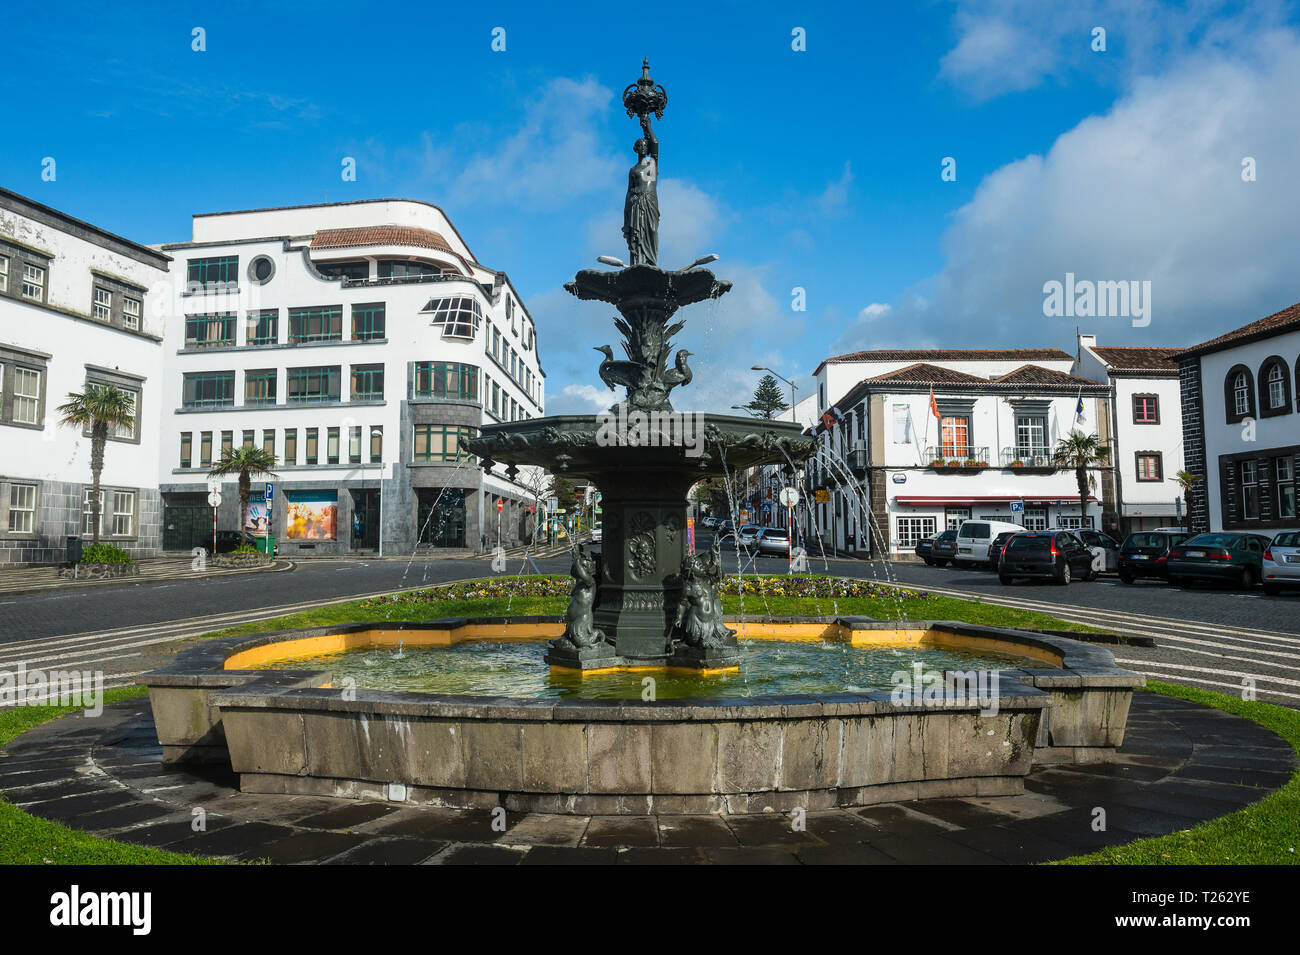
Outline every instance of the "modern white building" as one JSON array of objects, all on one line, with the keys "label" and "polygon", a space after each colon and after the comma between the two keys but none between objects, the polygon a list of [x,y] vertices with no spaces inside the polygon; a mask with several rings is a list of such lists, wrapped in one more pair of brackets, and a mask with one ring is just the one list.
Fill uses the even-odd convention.
[{"label": "modern white building", "polygon": [[[824,436],[804,478],[814,498],[806,521],[828,549],[896,558],[910,556],[917,540],[972,519],[1014,521],[1032,529],[1053,526],[1101,526],[1102,508],[1096,492],[1090,495],[1086,514],[1081,514],[1075,475],[1049,467],[1055,442],[1077,429],[1109,439],[1109,422],[1105,410],[1106,386],[1068,373],[1074,359],[1058,349],[983,350],[964,349],[862,352],[825,361],[818,367],[819,395],[831,395],[827,406],[838,410],[840,418],[834,425],[818,424]],[[1080,400],[1083,405],[1083,423],[1075,417]]]},{"label": "modern white building", "polygon": [[1108,399],[1113,468],[1105,472],[1102,484],[1107,523],[1104,529],[1121,539],[1132,532],[1179,524],[1185,519],[1186,507],[1176,476],[1184,468],[1181,397],[1176,348],[1097,345],[1096,335],[1078,334],[1074,374],[1109,385]]},{"label": "modern white building", "polygon": [[[536,479],[529,473],[482,472],[462,444],[486,423],[542,416],[545,397],[535,324],[505,273],[481,265],[441,208],[419,201],[391,199],[195,215],[192,240],[162,246],[176,260],[165,340],[161,472],[165,549],[187,549],[212,528],[212,512],[206,502],[208,470],[227,447],[256,444],[276,454],[270,526],[283,554],[412,553],[418,547],[457,549],[495,545],[499,514],[502,540],[508,546],[532,534]],[[239,527],[236,484],[229,482],[217,523],[225,530]],[[261,482],[248,519],[260,529],[266,522]]]},{"label": "modern white building", "polygon": [[1182,421],[1187,470],[1204,478],[1192,489],[1190,513],[1192,530],[1257,530],[1265,533],[1300,527],[1296,506],[1296,472],[1300,462],[1300,409],[1295,402],[1300,383],[1300,304],[1295,305],[1178,353],[1182,398]]},{"label": "modern white building", "polygon": [[69,536],[91,537],[91,436],[60,424],[59,405],[91,384],[111,384],[134,394],[136,422],[108,436],[101,479],[101,539],[120,545],[137,557],[156,554],[160,544],[160,507],[157,478],[163,386],[163,326],[155,300],[165,294],[169,257],[12,192],[0,188],[0,565],[39,564],[65,560]]}]

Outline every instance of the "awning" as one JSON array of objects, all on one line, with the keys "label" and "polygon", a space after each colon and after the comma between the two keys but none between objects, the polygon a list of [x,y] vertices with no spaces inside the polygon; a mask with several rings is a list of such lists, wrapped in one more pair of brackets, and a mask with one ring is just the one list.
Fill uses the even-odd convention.
[{"label": "awning", "polygon": [[1178,509],[1174,503],[1133,503],[1121,505],[1121,513],[1127,517],[1178,517]]},{"label": "awning", "polygon": [[[897,505],[915,507],[954,506],[974,506],[1022,501],[1027,505],[1041,506],[1046,505],[1055,505],[1058,501],[1065,506],[1078,503],[1078,496],[1059,497],[1004,495],[973,496],[961,497],[937,496],[913,496],[897,495],[893,499]],[[1091,503],[1098,503],[1098,499],[1092,496],[1087,499]]]}]

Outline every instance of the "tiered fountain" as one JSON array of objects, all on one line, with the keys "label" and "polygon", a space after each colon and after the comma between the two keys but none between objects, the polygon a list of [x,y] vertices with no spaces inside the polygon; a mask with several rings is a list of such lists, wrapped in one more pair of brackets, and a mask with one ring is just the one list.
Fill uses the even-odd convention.
[{"label": "tiered fountain", "polygon": [[692,381],[688,351],[680,349],[670,367],[671,340],[686,324],[672,319],[681,307],[720,297],[732,287],[701,266],[717,257],[707,255],[684,269],[669,272],[657,266],[659,145],[649,117],[662,118],[668,100],[664,88],[653,81],[645,60],[642,77],[623,92],[626,114],[637,117],[644,135],[634,144],[638,160],[629,172],[623,227],[631,264],[602,256],[614,269],[582,271],[564,287],[578,299],[611,303],[623,317],[614,320],[627,359],[615,361],[609,345],[601,346],[600,379],[612,390],[623,386],[627,396],[602,416],[554,416],[485,427],[468,445],[489,469],[497,462],[531,465],[593,482],[602,491],[603,543],[601,555],[574,554],[575,593],[564,635],[553,643],[547,659],[553,667],[583,670],[659,665],[714,670],[736,666],[736,634],[724,625],[717,590],[722,574],[719,552],[688,554],[686,515],[688,490],[702,479],[760,465],[798,463],[812,452],[812,442],[794,422],[674,412],[669,392]]}]

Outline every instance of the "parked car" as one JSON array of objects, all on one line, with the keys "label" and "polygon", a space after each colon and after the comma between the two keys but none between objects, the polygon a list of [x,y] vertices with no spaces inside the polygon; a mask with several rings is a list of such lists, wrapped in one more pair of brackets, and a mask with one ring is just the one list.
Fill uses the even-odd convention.
[{"label": "parked car", "polygon": [[709,516],[705,516],[700,519],[700,526],[705,529],[714,529],[718,526],[719,520],[715,517]]},{"label": "parked car", "polygon": [[1120,547],[1118,559],[1118,577],[1124,584],[1131,584],[1138,578],[1144,578],[1168,580],[1168,557],[1170,549],[1183,543],[1191,535],[1185,531],[1154,530],[1138,532],[1129,535]]},{"label": "parked car", "polygon": [[[216,545],[213,544],[213,534],[209,533],[198,541],[195,546],[203,548],[209,554],[230,553],[243,544],[242,534],[238,531],[218,530],[216,534]],[[254,540],[251,536],[250,543]]]},{"label": "parked car", "polygon": [[746,524],[740,526],[737,532],[733,533],[729,530],[719,532],[722,543],[727,543],[735,539],[737,548],[743,549],[747,548],[753,538],[763,529],[759,526]]},{"label": "parked car", "polygon": [[1093,566],[1094,554],[1076,537],[1063,531],[1042,531],[1017,533],[1007,543],[998,570],[1001,584],[1010,584],[1017,578],[1037,578],[1052,579],[1059,584],[1067,585],[1075,579],[1093,580],[1097,573]]},{"label": "parked car", "polygon": [[750,546],[755,547],[759,556],[768,556],[788,558],[790,554],[791,542],[789,532],[784,528],[762,528],[757,536],[751,541]]},{"label": "parked car", "polygon": [[1002,531],[994,538],[990,547],[990,558],[989,563],[991,569],[997,570],[999,566],[1007,544],[1011,538],[1015,536],[1017,532],[1013,531]]},{"label": "parked car", "polygon": [[602,524],[598,523],[592,527],[590,534],[590,540],[594,543],[598,543],[602,541],[603,531]]},{"label": "parked car", "polygon": [[952,529],[942,532],[933,539],[929,563],[934,566],[943,567],[956,558],[957,549],[957,531]]},{"label": "parked car", "polygon": [[932,564],[931,554],[934,536],[920,538],[917,542],[914,548],[914,553],[928,564]]},{"label": "parked car", "polygon": [[1108,535],[1090,528],[1061,528],[1057,527],[1047,529],[1050,533],[1062,532],[1070,534],[1091,550],[1094,555],[1094,568],[1098,573],[1118,571],[1119,542]]},{"label": "parked car", "polygon": [[1170,550],[1168,560],[1168,578],[1171,584],[1184,585],[1193,580],[1216,580],[1230,582],[1243,589],[1250,589],[1263,579],[1262,563],[1264,550],[1271,544],[1271,539],[1262,535],[1236,532],[1220,532],[1196,535]]},{"label": "parked car", "polygon": [[1004,531],[1025,532],[1024,526],[1008,522],[982,520],[978,521],[970,520],[962,522],[957,533],[957,549],[954,559],[955,564],[990,564],[990,548],[995,537]]},{"label": "parked car", "polygon": [[1267,595],[1274,596],[1280,593],[1283,588],[1300,588],[1300,532],[1289,531],[1276,534],[1264,552],[1262,562],[1263,589]]}]

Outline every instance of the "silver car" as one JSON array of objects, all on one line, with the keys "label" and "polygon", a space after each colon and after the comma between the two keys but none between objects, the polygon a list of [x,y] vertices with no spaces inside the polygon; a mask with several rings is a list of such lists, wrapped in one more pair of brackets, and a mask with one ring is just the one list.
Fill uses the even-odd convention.
[{"label": "silver car", "polygon": [[1300,588],[1300,532],[1286,531],[1277,534],[1264,551],[1262,562],[1262,583],[1265,594],[1272,596],[1280,593],[1283,588]]},{"label": "silver car", "polygon": [[1087,547],[1094,554],[1093,570],[1098,573],[1118,573],[1120,543],[1108,535],[1091,528],[1052,528],[1051,533],[1061,532],[1068,533]]},{"label": "silver car", "polygon": [[749,546],[756,547],[759,556],[789,557],[791,544],[789,532],[782,528],[763,528]]}]

